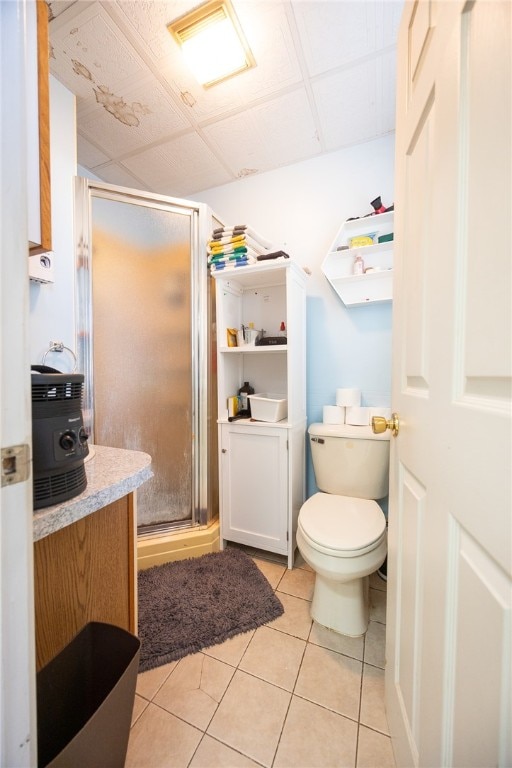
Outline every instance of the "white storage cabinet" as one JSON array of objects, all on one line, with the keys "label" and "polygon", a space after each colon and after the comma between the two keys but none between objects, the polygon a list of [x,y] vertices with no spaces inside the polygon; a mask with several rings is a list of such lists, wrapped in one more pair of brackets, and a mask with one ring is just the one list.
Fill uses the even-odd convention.
[{"label": "white storage cabinet", "polygon": [[[291,260],[281,260],[271,263],[246,266],[225,272],[215,272],[216,299],[220,498],[220,522],[221,546],[232,541],[285,555],[291,569],[296,545],[296,532],[298,513],[304,501],[306,406],[305,385],[306,376],[305,343],[305,272]],[[273,393],[287,399],[287,417],[279,422],[252,421],[248,418],[228,422],[228,398],[236,394],[245,381],[249,381],[256,393]],[[227,347],[227,328],[238,329],[252,322],[257,330],[265,330],[267,336],[277,336],[282,320],[286,324],[287,341],[286,345]]]},{"label": "white storage cabinet", "polygon": [[[393,280],[393,241],[378,243],[378,237],[394,232],[394,212],[390,211],[373,216],[347,221],[340,228],[322,264],[322,271],[347,307],[355,307],[378,302],[388,302],[392,300]],[[349,246],[351,238],[375,233],[375,244],[338,251],[338,246]],[[360,275],[353,275],[354,260],[358,253],[362,256],[366,268],[373,268],[376,270]]]}]

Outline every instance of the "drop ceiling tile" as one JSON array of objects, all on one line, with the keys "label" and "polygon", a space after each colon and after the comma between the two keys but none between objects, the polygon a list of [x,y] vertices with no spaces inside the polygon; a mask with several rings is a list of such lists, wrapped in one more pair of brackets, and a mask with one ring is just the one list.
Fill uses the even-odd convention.
[{"label": "drop ceiling tile", "polygon": [[313,118],[305,89],[301,88],[203,128],[204,133],[237,176],[246,175],[246,171],[255,172],[263,171],[289,164],[320,153],[320,146]]},{"label": "drop ceiling tile", "polygon": [[89,142],[89,141],[78,133],[77,138],[77,147],[78,163],[87,168],[93,168],[101,164],[108,162],[111,158],[102,151]]},{"label": "drop ceiling tile", "polygon": [[127,153],[189,129],[189,124],[176,109],[170,98],[158,81],[148,78],[130,85],[121,92],[112,93],[108,90],[95,89],[96,102],[93,107],[89,103],[78,109],[78,118],[81,131],[86,138],[102,147],[113,158],[120,157]]},{"label": "drop ceiling tile", "polygon": [[198,0],[115,0],[116,16],[123,17],[130,26],[133,32],[155,60],[159,60],[168,55],[170,35],[166,28],[168,24],[187,13],[199,4]]},{"label": "drop ceiling tile", "polygon": [[329,2],[329,0],[316,0],[312,2],[293,2],[293,8],[308,69],[309,75],[314,76],[335,68],[346,65],[385,47],[395,45],[397,28],[403,4],[402,0],[377,0],[373,1],[349,0],[345,2]]},{"label": "drop ceiling tile", "polygon": [[320,78],[313,83],[313,90],[327,151],[331,151],[350,144],[366,140],[381,134],[381,124],[382,97],[377,98],[378,88],[377,80],[378,62],[368,61],[353,68]]},{"label": "drop ceiling tile", "polygon": [[47,0],[49,11],[49,20],[51,20],[59,15],[65,11],[69,7],[73,5],[77,0]]},{"label": "drop ceiling tile", "polygon": [[233,180],[233,176],[228,173],[202,139],[196,133],[190,133],[137,154],[123,161],[123,165],[130,171],[146,183],[149,190],[168,195],[184,195],[214,186],[226,183]]},{"label": "drop ceiling tile", "polygon": [[377,128],[383,133],[392,132],[395,128],[396,96],[396,50],[382,55],[377,62],[377,74],[376,78],[377,98],[377,109],[380,116],[380,123]]},{"label": "drop ceiling tile", "polygon": [[405,0],[384,0],[381,14],[377,22],[377,41],[382,40],[382,47],[395,46],[397,40],[399,28],[403,11]]},{"label": "drop ceiling tile", "polygon": [[92,169],[94,173],[104,181],[108,183],[133,189],[148,191],[152,191],[150,189],[146,189],[140,180],[136,178],[131,174],[120,164],[111,163],[96,169]]},{"label": "drop ceiling tile", "polygon": [[146,73],[147,69],[135,50],[131,48],[128,42],[102,6],[97,2],[87,6],[77,16],[76,5],[68,10],[76,12],[72,15],[63,13],[50,23],[50,31],[52,51],[50,62],[50,69],[66,87],[78,96],[88,99],[93,85],[101,85],[113,90],[117,90]]}]

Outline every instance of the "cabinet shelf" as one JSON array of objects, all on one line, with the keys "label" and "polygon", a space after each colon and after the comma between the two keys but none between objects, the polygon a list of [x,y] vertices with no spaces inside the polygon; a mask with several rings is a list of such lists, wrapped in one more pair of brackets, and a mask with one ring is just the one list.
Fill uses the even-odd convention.
[{"label": "cabinet shelf", "polygon": [[272,422],[254,421],[249,418],[240,419],[232,422],[229,422],[228,418],[219,418],[217,422],[219,424],[225,424],[242,426],[248,429],[255,429],[274,428],[289,429],[291,425],[288,419],[286,418],[278,422]]},{"label": "cabinet shelf", "polygon": [[350,248],[339,250],[329,251],[328,256],[330,257],[345,258],[353,260],[356,254],[360,253],[363,259],[371,258],[379,254],[392,251],[393,245],[393,241],[380,243],[375,243],[372,245],[361,246],[357,248]]},{"label": "cabinet shelf", "polygon": [[247,345],[244,345],[239,347],[222,347],[218,349],[219,353],[226,354],[274,354],[288,351],[288,345],[262,346],[255,347]]},{"label": "cabinet shelf", "polygon": [[[336,250],[340,245],[349,245],[351,238],[358,235],[373,234],[377,237],[393,233],[394,211],[370,217],[345,222],[337,234],[333,243],[322,264],[322,271],[347,308],[356,307],[365,305],[392,301],[393,281],[393,241],[389,241],[361,247]],[[365,267],[374,270],[357,276],[352,273],[355,256],[359,255],[364,259]]]}]

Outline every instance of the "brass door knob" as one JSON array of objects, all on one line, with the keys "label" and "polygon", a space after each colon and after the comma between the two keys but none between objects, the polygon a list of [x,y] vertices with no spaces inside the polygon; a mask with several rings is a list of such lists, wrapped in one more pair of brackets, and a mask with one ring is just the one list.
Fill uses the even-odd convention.
[{"label": "brass door knob", "polygon": [[372,418],[372,431],[376,434],[384,433],[388,429],[390,429],[393,436],[396,437],[399,433],[399,417],[397,413],[392,413],[390,421],[384,417],[376,416]]}]

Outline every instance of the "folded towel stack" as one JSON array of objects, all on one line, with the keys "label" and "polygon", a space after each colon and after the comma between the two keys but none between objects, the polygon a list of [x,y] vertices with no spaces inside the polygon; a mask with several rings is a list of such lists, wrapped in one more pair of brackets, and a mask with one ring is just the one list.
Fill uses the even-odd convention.
[{"label": "folded towel stack", "polygon": [[221,227],[214,229],[208,245],[208,263],[212,270],[232,269],[257,262],[259,256],[269,253],[271,249],[271,243],[263,238],[248,225],[236,225],[231,227]]}]

